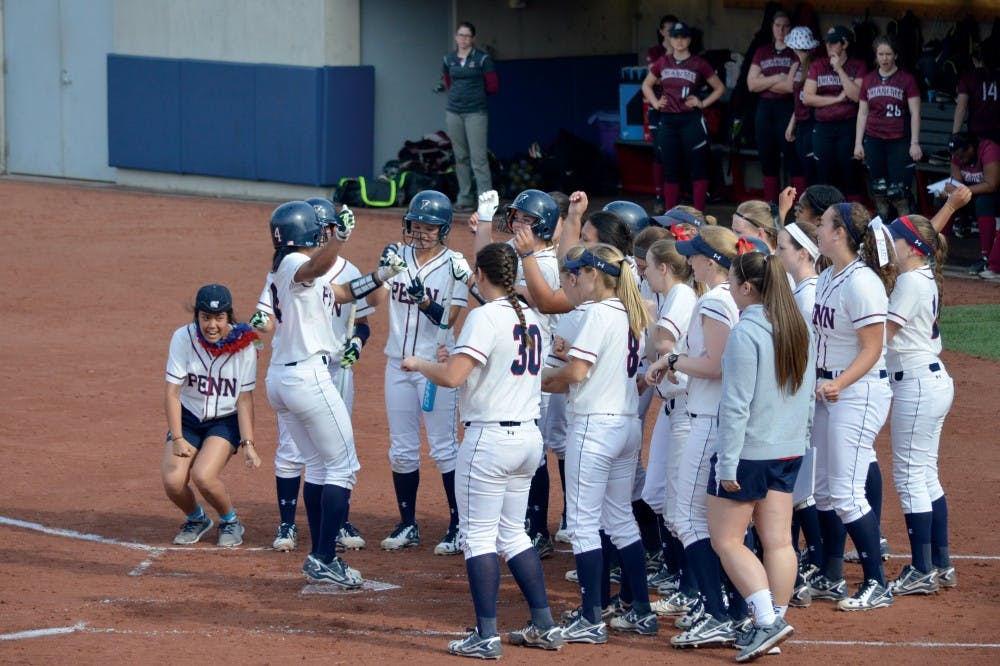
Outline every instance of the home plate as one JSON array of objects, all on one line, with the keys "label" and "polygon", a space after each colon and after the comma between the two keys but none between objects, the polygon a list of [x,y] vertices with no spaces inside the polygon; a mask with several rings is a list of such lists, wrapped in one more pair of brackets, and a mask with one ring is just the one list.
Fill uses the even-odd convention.
[{"label": "home plate", "polygon": [[365,579],[360,588],[350,589],[345,589],[331,583],[313,583],[305,585],[301,591],[301,594],[313,594],[328,595],[351,594],[367,590],[370,591],[384,591],[401,588],[400,586],[388,583],[367,579]]}]

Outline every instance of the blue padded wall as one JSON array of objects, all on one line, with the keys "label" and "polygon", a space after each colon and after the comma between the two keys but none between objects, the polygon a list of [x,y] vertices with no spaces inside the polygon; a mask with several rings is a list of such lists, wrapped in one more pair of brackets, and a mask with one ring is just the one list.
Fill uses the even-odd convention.
[{"label": "blue padded wall", "polygon": [[181,172],[180,61],[165,59],[108,55],[108,84],[109,165],[119,167],[171,172]]},{"label": "blue padded wall", "polygon": [[[374,70],[371,66],[318,68],[108,55],[109,164],[118,167],[320,186],[334,185],[342,176],[371,175],[373,167]],[[351,90],[350,104],[337,104],[337,91]]]},{"label": "blue padded wall", "polygon": [[636,65],[636,57],[633,53],[619,55],[501,61],[495,62],[501,91],[489,99],[489,147],[502,159],[508,159],[515,154],[526,152],[531,142],[537,141],[544,147],[556,139],[560,129],[565,129],[580,137],[598,144],[597,128],[587,124],[587,119],[596,111],[616,112],[619,106],[618,89],[620,68]]}]

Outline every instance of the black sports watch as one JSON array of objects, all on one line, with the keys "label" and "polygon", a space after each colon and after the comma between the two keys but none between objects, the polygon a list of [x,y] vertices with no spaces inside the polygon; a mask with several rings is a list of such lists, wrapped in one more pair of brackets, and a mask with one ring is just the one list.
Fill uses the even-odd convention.
[{"label": "black sports watch", "polygon": [[673,353],[668,355],[667,360],[667,367],[670,372],[676,372],[675,368],[675,364],[679,357],[679,354]]}]

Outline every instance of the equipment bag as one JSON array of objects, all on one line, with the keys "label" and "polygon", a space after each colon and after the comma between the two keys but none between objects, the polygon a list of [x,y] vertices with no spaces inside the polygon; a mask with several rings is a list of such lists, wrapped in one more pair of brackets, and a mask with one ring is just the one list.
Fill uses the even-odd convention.
[{"label": "equipment bag", "polygon": [[390,207],[397,206],[398,188],[395,180],[384,176],[380,176],[373,179],[360,176],[356,178],[342,178],[338,185],[338,201],[351,207]]}]

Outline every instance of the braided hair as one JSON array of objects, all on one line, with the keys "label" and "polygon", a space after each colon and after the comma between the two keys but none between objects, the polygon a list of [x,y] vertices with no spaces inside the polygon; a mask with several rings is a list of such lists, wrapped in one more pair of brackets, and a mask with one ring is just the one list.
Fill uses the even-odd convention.
[{"label": "braided hair", "polygon": [[506,243],[490,243],[478,251],[476,255],[476,267],[481,270],[489,281],[493,284],[504,288],[507,300],[514,309],[526,342],[529,348],[533,347],[532,337],[528,333],[527,325],[519,297],[515,289],[518,266],[518,257],[513,247]]}]

